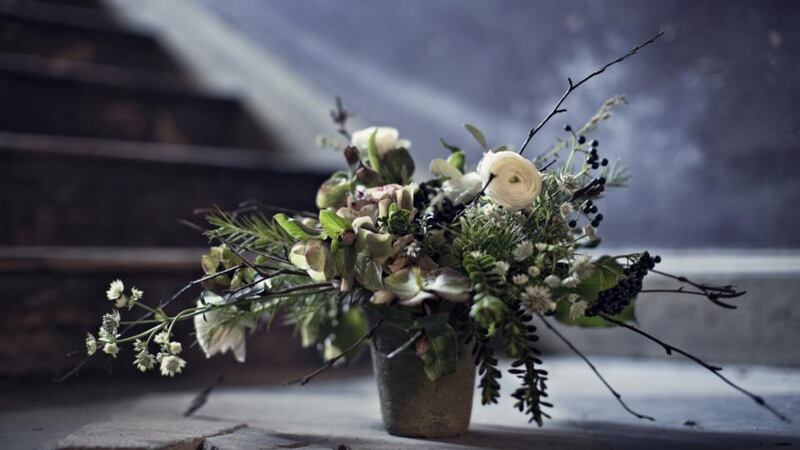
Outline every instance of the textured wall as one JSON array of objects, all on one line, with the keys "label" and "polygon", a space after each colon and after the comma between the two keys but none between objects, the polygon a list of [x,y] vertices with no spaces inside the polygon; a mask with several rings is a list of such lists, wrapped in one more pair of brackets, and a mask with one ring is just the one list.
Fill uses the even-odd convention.
[{"label": "textured wall", "polygon": [[[468,121],[482,127],[494,144],[521,142],[528,127],[539,120],[562,92],[568,76],[578,78],[662,28],[666,33],[657,45],[578,90],[567,103],[568,113],[558,117],[535,141],[530,153],[545,149],[565,122],[580,123],[607,97],[623,92],[632,102],[599,135],[602,151],[630,162],[635,177],[630,187],[602,204],[607,219],[603,231],[609,245],[655,245],[669,247],[795,247],[800,245],[800,235],[793,229],[799,214],[789,206],[800,202],[800,180],[794,170],[800,159],[800,115],[797,111],[799,59],[798,54],[800,3],[787,1],[505,1],[310,2],[202,1],[205,5],[266,48],[284,58],[291,67],[330,94],[340,93],[364,121],[398,126],[414,143],[415,156],[426,159],[442,153],[435,140],[441,135],[457,144],[472,145],[461,124]],[[479,159],[479,149],[471,147],[471,163]]]}]

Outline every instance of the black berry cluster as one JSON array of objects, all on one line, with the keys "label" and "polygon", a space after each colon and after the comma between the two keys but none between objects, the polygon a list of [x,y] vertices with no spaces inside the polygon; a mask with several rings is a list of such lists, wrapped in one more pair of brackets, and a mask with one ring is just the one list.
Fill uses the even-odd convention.
[{"label": "black berry cluster", "polygon": [[637,261],[624,269],[624,275],[614,287],[600,292],[597,301],[587,309],[585,314],[588,316],[595,316],[601,313],[609,315],[616,315],[623,311],[637,295],[642,289],[644,277],[648,274],[648,271],[654,268],[661,260],[660,256],[652,257],[648,252],[644,252]]},{"label": "black berry cluster", "polygon": [[414,195],[414,207],[419,211],[424,211],[437,193],[441,183],[438,179],[434,179],[418,184],[419,191]]}]

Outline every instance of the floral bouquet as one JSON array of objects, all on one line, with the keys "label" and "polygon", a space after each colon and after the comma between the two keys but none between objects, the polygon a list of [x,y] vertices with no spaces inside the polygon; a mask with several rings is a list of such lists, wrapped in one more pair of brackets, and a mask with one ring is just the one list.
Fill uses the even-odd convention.
[{"label": "floral bouquet", "polygon": [[[138,289],[125,290],[122,281],[113,281],[106,294],[117,309],[104,315],[97,335],[88,334],[86,343],[89,356],[99,350],[115,358],[122,344],[133,344],[136,365],[142,372],[157,368],[163,375],[171,377],[185,369],[182,346],[172,332],[177,321],[193,320],[198,344],[207,357],[230,351],[243,363],[247,335],[260,324],[269,324],[278,316],[297,327],[304,346],[318,347],[326,365],[297,381],[303,384],[334,364],[355,357],[366,342],[370,340],[387,429],[396,434],[432,437],[466,432],[477,365],[481,403],[492,404],[499,399],[502,370],[496,352],[501,351],[512,361],[507,373],[519,379],[519,387],[511,393],[517,408],[540,425],[547,414],[547,375],[536,347],[538,323],[544,325],[587,362],[624,408],[641,419],[653,419],[630,409],[587,359],[550,324],[553,320],[569,325],[625,328],[697,363],[780,417],[764,400],[732,383],[718,368],[639,329],[633,323],[635,299],[644,292],[643,279],[650,274],[670,278],[681,285],[674,293],[703,297],[726,309],[735,307],[723,300],[743,295],[732,287],[702,284],[658,270],[659,256],[645,252],[595,257],[585,252],[601,243],[598,231],[604,220],[599,205],[609,191],[624,186],[628,177],[623,166],[604,157],[592,133],[626,99],[611,97],[582,127],[565,126],[565,137],[531,160],[524,154],[532,138],[551,118],[565,111],[561,106],[570,93],[587,81],[655,40],[660,34],[580,80],[572,82],[548,116],[529,132],[521,147],[491,146],[486,136],[473,125],[464,126],[484,154],[471,171],[465,150],[442,140],[444,158],[430,161],[431,180],[414,182],[416,164],[409,151],[411,144],[390,127],[373,127],[349,133],[346,124],[349,114],[338,100],[332,116],[341,137],[323,139],[323,144],[341,151],[347,166],[322,184],[316,198],[317,212],[278,211],[252,203],[237,211],[217,211],[209,215],[206,234],[214,245],[202,259],[204,275],[155,308],[147,305]],[[193,306],[168,314],[167,307],[194,287],[203,287]],[[138,319],[122,322],[120,310],[142,309],[145,314]],[[409,425],[410,408],[419,423]]]}]

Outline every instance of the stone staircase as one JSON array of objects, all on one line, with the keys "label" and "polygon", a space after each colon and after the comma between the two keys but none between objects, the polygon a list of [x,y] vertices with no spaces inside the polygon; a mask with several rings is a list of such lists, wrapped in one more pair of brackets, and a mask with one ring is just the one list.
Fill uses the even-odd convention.
[{"label": "stone staircase", "polygon": [[[193,215],[194,209],[216,205],[229,208],[251,198],[281,207],[310,208],[322,175],[280,168],[275,156],[282,149],[237,100],[204,92],[148,32],[117,21],[100,0],[0,0],[0,97],[4,100],[0,115],[0,284],[4,287],[0,325],[4,338],[0,344],[0,375],[57,374],[75,362],[63,356],[80,347],[84,330],[96,328],[100,312],[109,308],[102,295],[109,280],[118,277],[143,289],[151,302],[168,297],[188,280],[197,277],[204,238],[181,224],[177,219],[203,220]],[[291,351],[268,352],[266,358],[291,363]],[[127,354],[115,370],[130,371]]]}]

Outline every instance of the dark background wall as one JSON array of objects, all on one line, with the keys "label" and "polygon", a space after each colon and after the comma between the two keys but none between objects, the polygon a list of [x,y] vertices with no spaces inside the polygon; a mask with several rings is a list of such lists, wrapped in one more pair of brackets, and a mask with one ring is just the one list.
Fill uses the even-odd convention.
[{"label": "dark background wall", "polygon": [[[460,125],[469,121],[484,130],[493,144],[512,143],[519,145],[529,127],[540,120],[564,89],[567,77],[579,78],[663,28],[665,34],[657,45],[594,80],[573,94],[567,103],[568,113],[558,117],[535,141],[530,153],[544,150],[565,123],[580,124],[594,112],[603,100],[615,94],[625,94],[631,102],[598,134],[603,152],[628,163],[634,176],[629,189],[617,191],[602,206],[607,216],[602,232],[609,246],[718,247],[798,247],[800,238],[795,225],[800,217],[793,205],[800,203],[800,180],[795,172],[800,160],[800,114],[797,109],[800,51],[800,3],[788,1],[639,1],[632,0],[520,1],[413,1],[395,2],[345,1],[263,2],[258,0],[202,1],[205,5],[266,48],[282,57],[291,67],[330,94],[339,93],[366,122],[393,125],[414,142],[413,151],[421,161],[443,154],[436,141],[440,135],[458,144],[473,145]],[[477,163],[480,150],[472,146],[470,163]]]}]

